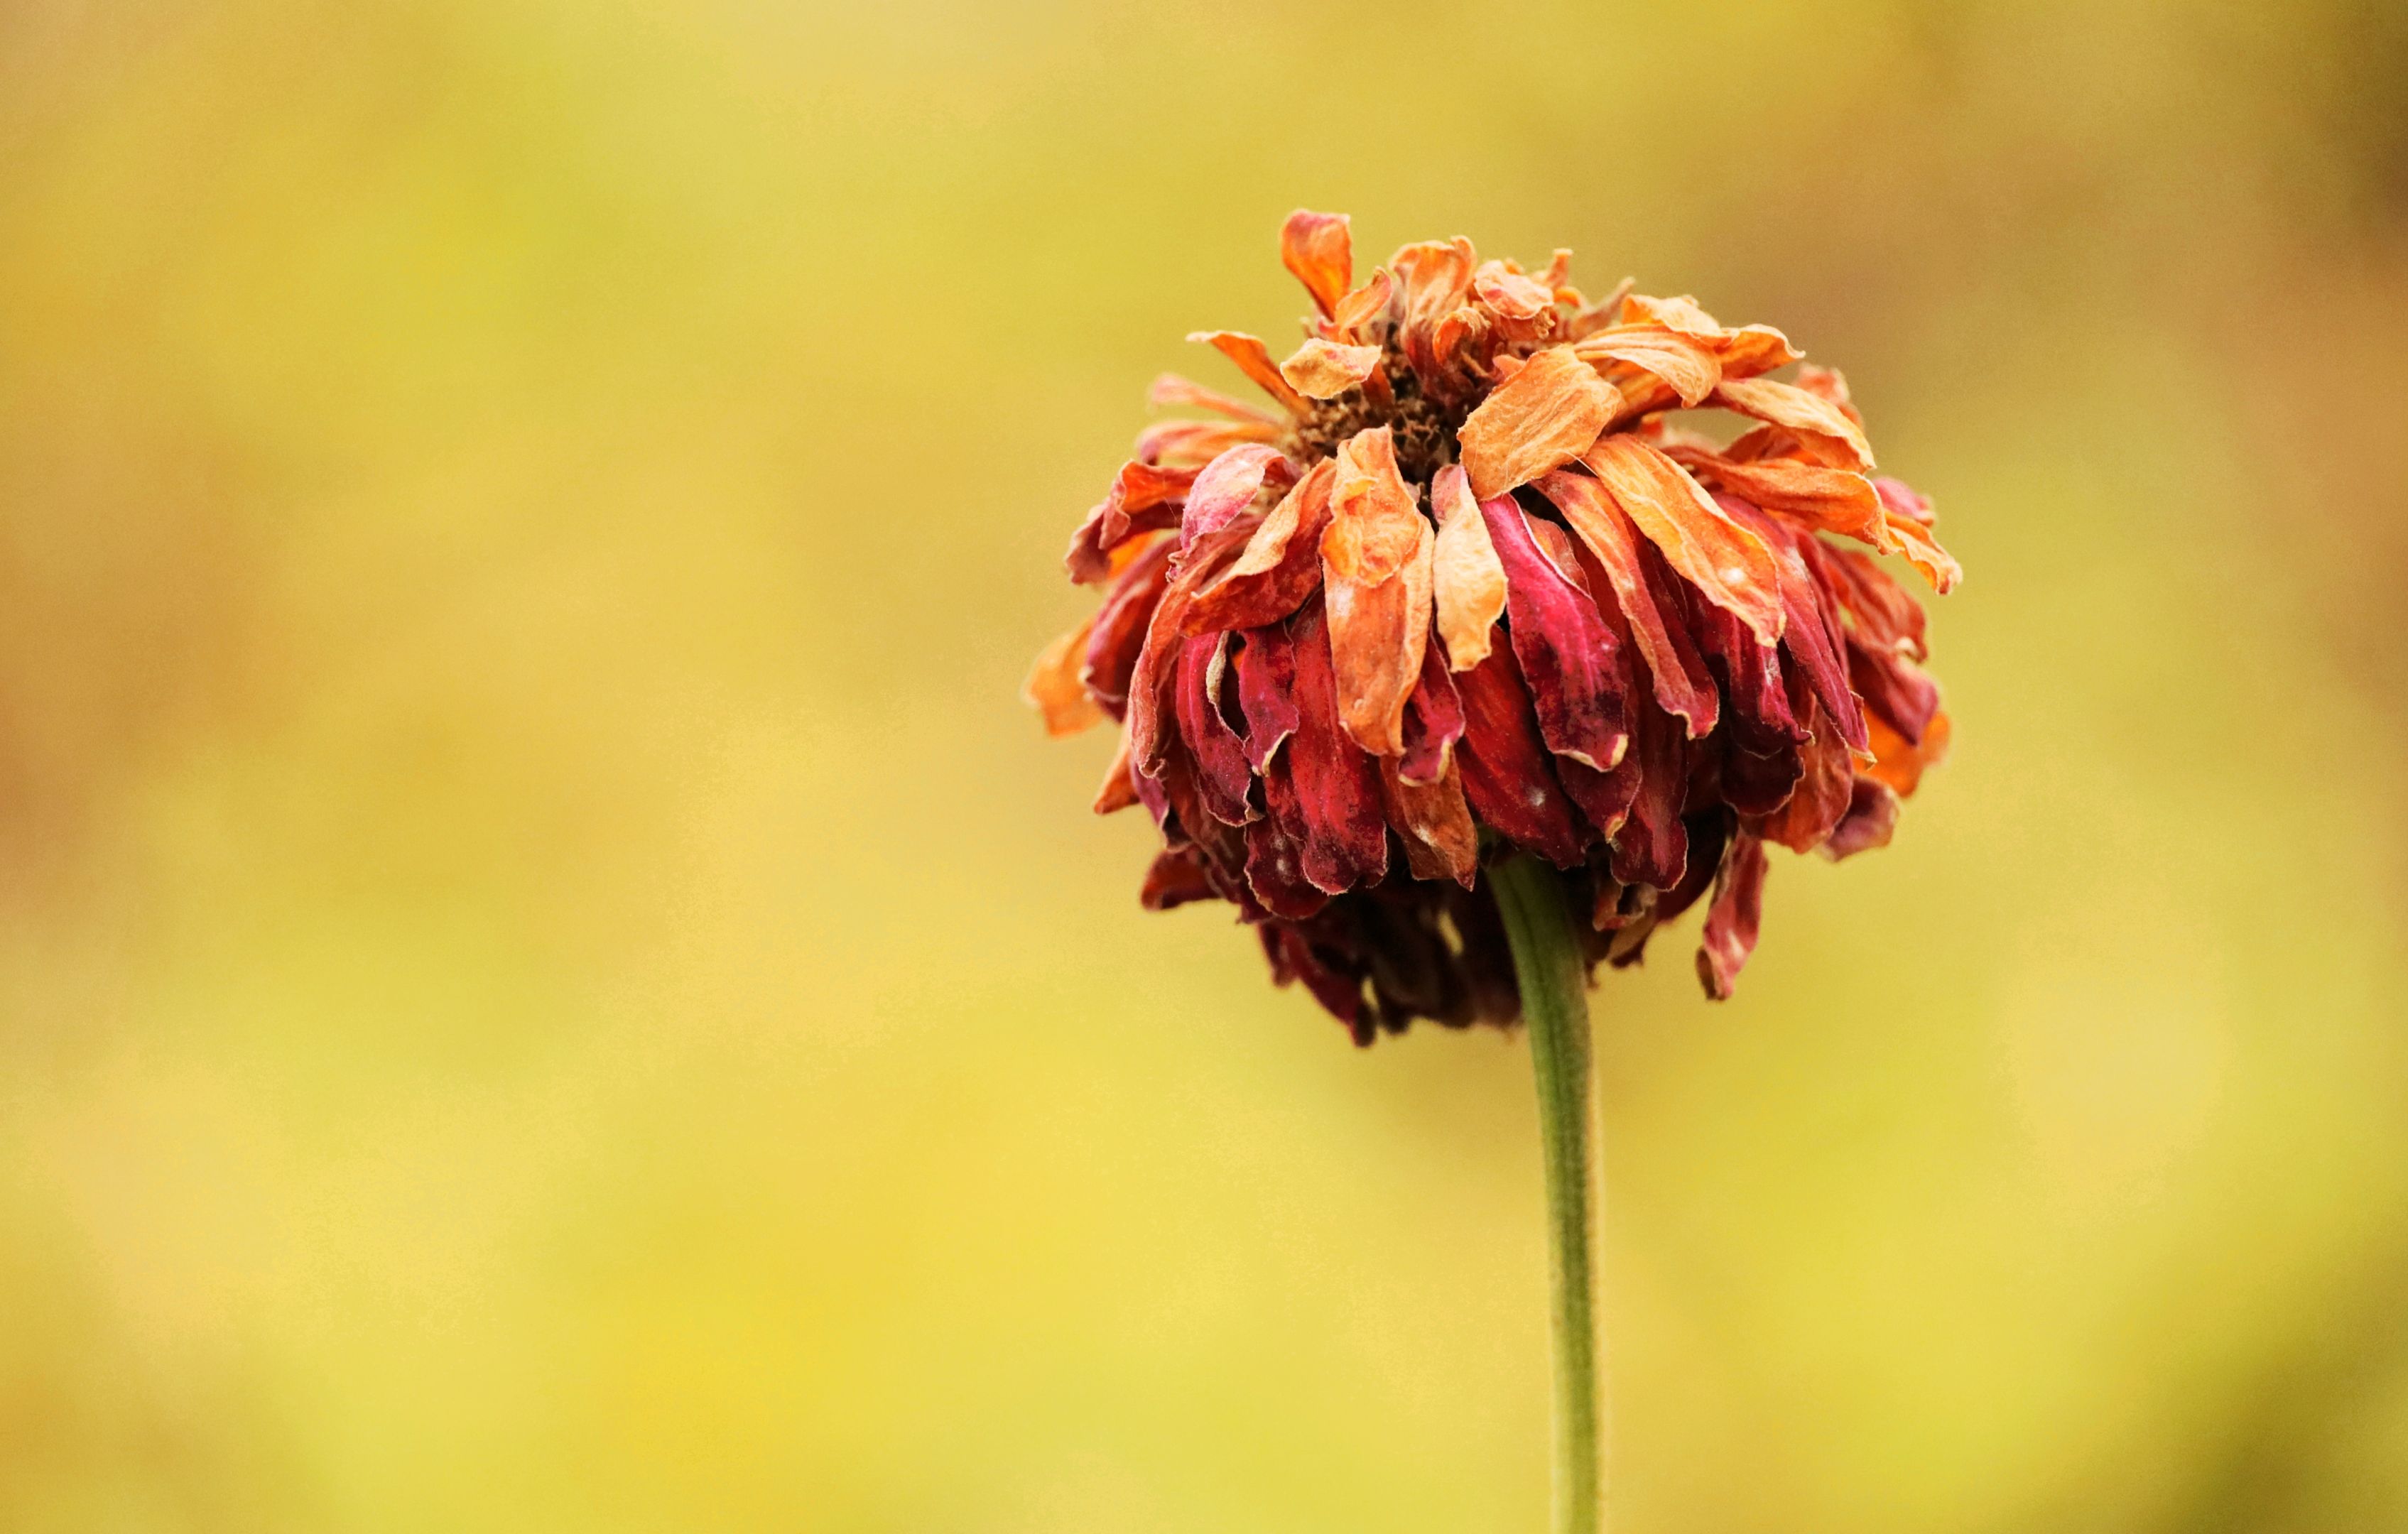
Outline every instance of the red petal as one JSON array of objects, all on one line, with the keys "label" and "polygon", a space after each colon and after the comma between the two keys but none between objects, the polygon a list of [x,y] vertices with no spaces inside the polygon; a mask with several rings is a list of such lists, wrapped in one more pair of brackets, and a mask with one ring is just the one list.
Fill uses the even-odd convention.
[{"label": "red petal", "polygon": [[1324,459],[1267,515],[1238,559],[1196,595],[1184,622],[1189,632],[1262,627],[1287,617],[1309,597],[1321,581],[1321,543],[1330,514],[1330,494],[1335,473],[1335,462]]},{"label": "red petal", "polygon": [[1192,469],[1170,469],[1134,460],[1124,464],[1105,499],[1096,506],[1075,534],[1064,563],[1075,581],[1084,584],[1098,581],[1111,573],[1110,552],[1121,543],[1140,533],[1178,525],[1180,509],[1197,474]]},{"label": "red petal", "polygon": [[1681,724],[1670,714],[1642,702],[1635,711],[1633,757],[1639,769],[1640,786],[1624,824],[1615,837],[1610,865],[1612,877],[1627,884],[1642,884],[1668,891],[1680,883],[1686,867],[1688,836],[1681,814],[1687,789],[1687,763],[1690,747]]},{"label": "red petal", "polygon": [[1374,765],[1339,725],[1337,679],[1331,665],[1328,631],[1319,606],[1309,606],[1290,621],[1296,642],[1296,700],[1300,721],[1283,760],[1272,763],[1271,776],[1286,775],[1294,789],[1300,826],[1289,826],[1290,834],[1303,844],[1302,867],[1308,882],[1332,895],[1380,879],[1386,870],[1386,829]]},{"label": "red petal", "polygon": [[1215,819],[1231,825],[1241,825],[1256,817],[1248,796],[1254,776],[1243,742],[1223,715],[1220,698],[1226,665],[1226,634],[1187,638],[1181,649],[1176,683],[1176,712],[1181,733],[1197,765],[1197,781],[1204,809]]},{"label": "red petal", "polygon": [[1409,784],[1428,785],[1446,776],[1455,746],[1464,733],[1465,718],[1459,693],[1446,666],[1432,647],[1426,648],[1421,676],[1409,699],[1403,725],[1403,752],[1397,763],[1397,773]]},{"label": "red petal", "polygon": [[1274,447],[1250,443],[1229,448],[1197,473],[1187,492],[1182,522],[1182,544],[1219,530],[1250,506],[1267,480],[1276,487],[1293,480],[1294,471]]},{"label": "red petal", "polygon": [[1718,495],[1717,501],[1728,514],[1754,529],[1776,556],[1785,613],[1783,648],[1802,671],[1844,743],[1859,754],[1869,751],[1862,709],[1850,687],[1843,652],[1844,638],[1834,611],[1828,610],[1798,547],[1812,537],[1791,531],[1742,500]]},{"label": "red petal", "polygon": [[1714,898],[1709,911],[1698,957],[1698,972],[1707,995],[1714,1000],[1727,999],[1757,941],[1766,861],[1760,840],[1743,831],[1734,837],[1716,877]]},{"label": "red petal", "polygon": [[1807,538],[1798,544],[1817,581],[1853,622],[1856,637],[1870,647],[1921,660],[1926,654],[1926,620],[1922,608],[1869,556]]},{"label": "red petal", "polygon": [[1863,698],[1867,707],[1911,744],[1921,743],[1927,727],[1938,711],[1940,701],[1938,688],[1921,669],[1900,655],[1851,641],[1848,667],[1853,687]]},{"label": "red petal", "polygon": [[1882,781],[1861,778],[1854,781],[1846,812],[1823,845],[1822,852],[1836,861],[1861,852],[1886,846],[1892,839],[1901,804],[1899,795]]},{"label": "red petal", "polygon": [[1677,606],[1668,609],[1658,603],[1651,587],[1637,531],[1598,480],[1586,475],[1561,471],[1541,476],[1536,485],[1559,509],[1601,569],[1651,674],[1655,699],[1662,709],[1685,720],[1688,736],[1700,738],[1713,728],[1719,714],[1718,695]]},{"label": "red petal", "polygon": [[1854,777],[1850,750],[1827,713],[1816,710],[1813,737],[1801,752],[1803,772],[1793,793],[1779,810],[1766,818],[1758,829],[1763,839],[1802,853],[1815,849],[1828,840],[1849,810]]},{"label": "red petal", "polygon": [[1237,657],[1240,708],[1246,724],[1245,739],[1249,763],[1258,774],[1264,773],[1281,747],[1296,731],[1300,721],[1295,697],[1296,643],[1287,623],[1276,623],[1245,632]]},{"label": "red petal", "polygon": [[1190,847],[1159,853],[1149,869],[1140,891],[1140,904],[1146,910],[1160,911],[1198,900],[1219,897],[1201,855]]},{"label": "red petal", "polygon": [[1541,734],[1551,751],[1601,772],[1619,763],[1627,745],[1626,701],[1616,659],[1618,646],[1594,603],[1538,546],[1519,507],[1509,498],[1482,501],[1481,509],[1508,579],[1509,637],[1534,701]]},{"label": "red petal", "polygon": [[1345,215],[1319,213],[1299,208],[1290,215],[1283,227],[1281,242],[1283,263],[1301,282],[1323,316],[1331,316],[1352,284],[1352,256],[1350,221]]},{"label": "red petal", "polygon": [[1166,538],[1148,547],[1125,569],[1096,614],[1080,677],[1089,693],[1116,718],[1125,711],[1132,675],[1153,615],[1168,580],[1168,561],[1175,546]]},{"label": "red petal", "polygon": [[1480,821],[1518,845],[1547,858],[1560,867],[1572,867],[1585,859],[1584,832],[1555,773],[1526,693],[1509,652],[1500,648],[1473,668],[1455,675],[1466,712],[1466,730],[1456,753],[1466,796]]}]

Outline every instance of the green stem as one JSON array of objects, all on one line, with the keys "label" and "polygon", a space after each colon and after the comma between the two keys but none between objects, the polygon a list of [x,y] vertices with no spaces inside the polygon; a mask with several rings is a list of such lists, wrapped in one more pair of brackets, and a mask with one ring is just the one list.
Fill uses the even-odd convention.
[{"label": "green stem", "polygon": [[1492,881],[1512,953],[1538,1084],[1551,1252],[1552,1332],[1555,1359],[1554,1534],[1598,1534],[1604,1518],[1602,1353],[1598,1298],[1599,1215],[1602,1186],[1599,1125],[1593,1077],[1585,967],[1560,880],[1554,871],[1525,853],[1493,869]]}]

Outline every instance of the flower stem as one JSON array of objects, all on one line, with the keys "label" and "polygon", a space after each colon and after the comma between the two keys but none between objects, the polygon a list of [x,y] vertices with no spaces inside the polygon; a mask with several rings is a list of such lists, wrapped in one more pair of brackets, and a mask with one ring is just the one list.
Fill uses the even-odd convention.
[{"label": "flower stem", "polygon": [[1593,1075],[1585,965],[1560,880],[1553,870],[1524,853],[1492,870],[1492,881],[1513,957],[1537,1080],[1549,1224],[1555,1390],[1553,1529],[1555,1534],[1598,1534],[1604,1520],[1603,1440],[1605,1416],[1598,1297],[1601,1173],[1599,1125]]}]

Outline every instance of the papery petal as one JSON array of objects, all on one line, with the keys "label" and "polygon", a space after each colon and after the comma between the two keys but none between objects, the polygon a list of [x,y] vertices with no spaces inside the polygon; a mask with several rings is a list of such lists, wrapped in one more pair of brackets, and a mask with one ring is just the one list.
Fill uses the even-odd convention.
[{"label": "papery petal", "polygon": [[1273,763],[1271,776],[1285,776],[1294,788],[1300,824],[1287,829],[1302,845],[1301,867],[1309,882],[1332,895],[1381,879],[1386,869],[1386,825],[1380,800],[1378,774],[1372,761],[1340,726],[1338,677],[1332,667],[1330,635],[1319,606],[1309,606],[1290,621],[1296,642],[1296,698],[1300,723],[1283,758]]},{"label": "papery petal", "polygon": [[1920,741],[1910,741],[1877,714],[1870,720],[1874,764],[1862,771],[1864,776],[1887,786],[1902,797],[1914,794],[1925,770],[1946,759],[1953,727],[1946,712],[1938,712],[1928,722]]},{"label": "papery petal", "polygon": [[1734,495],[1764,509],[1794,519],[1813,529],[1850,537],[1887,552],[1897,547],[1886,528],[1880,499],[1870,480],[1855,471],[1779,459],[1736,464],[1717,454],[1673,447],[1667,452],[1709,488]]},{"label": "papery petal", "polygon": [[1799,548],[1817,581],[1849,616],[1857,639],[1871,648],[1887,651],[1919,660],[1926,655],[1926,617],[1920,606],[1869,556],[1812,538],[1799,539]]},{"label": "papery petal", "polygon": [[1295,639],[1288,624],[1278,622],[1245,632],[1236,657],[1240,713],[1245,722],[1244,738],[1249,762],[1257,774],[1265,773],[1280,748],[1295,732],[1301,721],[1295,696]]},{"label": "papery petal", "polygon": [[1860,428],[1839,409],[1821,397],[1795,386],[1763,379],[1738,380],[1726,378],[1710,397],[1713,404],[1747,416],[1824,439],[1842,452],[1848,467],[1870,469],[1874,462],[1870,449]]},{"label": "papery petal", "polygon": [[1518,846],[1541,855],[1559,867],[1574,867],[1585,859],[1586,840],[1556,778],[1526,692],[1508,649],[1498,649],[1478,665],[1455,676],[1466,711],[1466,731],[1455,753],[1466,796],[1479,820]]},{"label": "papery petal", "polygon": [[1760,840],[1742,830],[1733,838],[1716,877],[1714,898],[1709,910],[1698,959],[1698,973],[1709,998],[1726,1000],[1757,941],[1766,861]]},{"label": "papery petal", "polygon": [[1332,315],[1352,284],[1351,221],[1344,215],[1320,213],[1299,208],[1290,215],[1282,229],[1281,251],[1283,265],[1300,281],[1324,317]]},{"label": "papery petal", "polygon": [[1624,302],[1625,322],[1658,325],[1706,345],[1715,357],[1722,376],[1731,379],[1744,379],[1799,360],[1799,355],[1779,330],[1760,324],[1731,328],[1722,326],[1688,297],[1655,298],[1632,293]]},{"label": "papery petal", "polygon": [[1383,804],[1389,823],[1397,832],[1412,877],[1423,880],[1450,879],[1468,890],[1473,887],[1478,867],[1478,832],[1466,798],[1459,769],[1451,760],[1436,782],[1414,782],[1403,778],[1399,764],[1384,758],[1380,761]]},{"label": "papery petal", "polygon": [[1864,753],[1868,749],[1864,714],[1850,686],[1843,632],[1829,610],[1798,547],[1812,537],[1784,527],[1747,502],[1727,495],[1717,495],[1717,504],[1735,519],[1755,531],[1775,553],[1786,617],[1782,646],[1804,676],[1842,740],[1854,753]]},{"label": "papery petal", "polygon": [[1816,709],[1812,738],[1801,752],[1803,771],[1794,790],[1779,810],[1765,818],[1757,829],[1763,839],[1802,853],[1817,848],[1828,839],[1848,811],[1855,779],[1849,747],[1828,715]]},{"label": "papery petal", "polygon": [[1626,365],[1659,380],[1684,406],[1695,406],[1706,398],[1722,378],[1722,370],[1710,347],[1697,339],[1654,326],[1620,326],[1596,333],[1577,342],[1577,354],[1593,365],[1609,362]]},{"label": "papery petal", "polygon": [[1426,647],[1420,677],[1408,700],[1402,733],[1404,751],[1396,763],[1398,773],[1410,784],[1426,785],[1442,779],[1451,762],[1453,752],[1466,726],[1461,698],[1445,664],[1433,647]]},{"label": "papery petal", "polygon": [[1227,635],[1218,634],[1186,639],[1181,649],[1176,683],[1176,713],[1182,736],[1196,762],[1196,777],[1204,808],[1218,822],[1239,826],[1255,818],[1256,812],[1249,801],[1253,774],[1244,743],[1224,716],[1220,701],[1226,661]]},{"label": "papery petal", "polygon": [[1273,412],[1176,374],[1167,372],[1159,374],[1148,390],[1147,402],[1154,408],[1198,409],[1210,410],[1247,423],[1283,429],[1285,422]]},{"label": "papery petal", "polygon": [[[1270,960],[1275,982],[1283,986],[1300,981],[1322,1007],[1347,1026],[1357,1045],[1369,1045],[1374,1036],[1374,1025],[1364,1010],[1360,967],[1328,943],[1312,941],[1305,927],[1286,922],[1263,926],[1260,936]],[[1318,919],[1310,925],[1326,931],[1326,924]]]},{"label": "papery petal", "polygon": [[1166,910],[1195,901],[1219,897],[1220,893],[1211,881],[1203,858],[1191,847],[1160,852],[1148,870],[1140,891],[1140,907],[1151,911]]},{"label": "papery petal", "polygon": [[1196,591],[1211,580],[1240,551],[1254,529],[1255,520],[1249,516],[1202,537],[1174,552],[1168,582],[1154,609],[1128,686],[1126,717],[1136,769],[1140,779],[1160,777],[1178,737],[1175,725],[1175,688],[1180,652],[1185,637],[1180,632],[1185,610]]},{"label": "papery petal", "polygon": [[1471,290],[1480,302],[1508,321],[1527,322],[1554,309],[1555,297],[1552,286],[1512,271],[1503,263],[1492,260],[1482,264],[1474,273]]},{"label": "papery petal", "polygon": [[1550,751],[1601,772],[1619,763],[1627,746],[1627,706],[1616,659],[1620,648],[1590,597],[1541,548],[1520,509],[1510,497],[1482,501],[1481,509],[1507,576],[1510,638],[1535,706],[1541,732]]},{"label": "papery petal", "polygon": [[1192,332],[1186,339],[1211,345],[1231,360],[1254,381],[1293,414],[1303,415],[1311,407],[1287,382],[1273,361],[1265,343],[1250,334],[1227,331]]},{"label": "papery petal", "polygon": [[1433,508],[1439,522],[1433,558],[1433,583],[1437,623],[1452,668],[1461,671],[1478,664],[1490,652],[1496,625],[1506,608],[1506,577],[1463,468],[1451,464],[1439,470],[1432,486]]},{"label": "papery petal", "polygon": [[1713,730],[1720,710],[1714,685],[1677,609],[1669,614],[1657,603],[1648,582],[1636,528],[1598,480],[1584,474],[1555,470],[1537,480],[1537,487],[1559,510],[1603,572],[1652,678],[1654,697],[1663,709],[1684,719],[1689,738],[1699,738]]},{"label": "papery petal", "polygon": [[1328,400],[1360,386],[1379,366],[1383,351],[1379,346],[1351,346],[1322,337],[1311,337],[1280,366],[1283,377],[1300,394],[1314,400]]},{"label": "papery petal", "polygon": [[1779,638],[1784,620],[1775,556],[1753,531],[1733,522],[1674,461],[1656,449],[1625,433],[1602,437],[1582,460],[1678,573],[1719,609],[1732,613],[1768,646]]},{"label": "papery petal", "polygon": [[1124,464],[1105,499],[1096,506],[1075,534],[1065,556],[1065,566],[1077,583],[1087,584],[1100,581],[1111,573],[1110,552],[1126,539],[1140,533],[1179,525],[1180,510],[1197,474],[1194,469],[1164,467],[1135,460]]},{"label": "papery petal", "polygon": [[1246,442],[1274,442],[1282,433],[1282,427],[1253,422],[1215,422],[1170,420],[1152,423],[1139,433],[1135,449],[1138,459],[1147,464],[1193,471],[1229,449]]},{"label": "papery petal", "polygon": [[1488,501],[1574,459],[1589,449],[1621,407],[1620,395],[1568,347],[1555,347],[1534,353],[1521,369],[1484,399],[1465,421],[1457,434],[1474,497]]},{"label": "papery petal", "polygon": [[1124,729],[1092,805],[1093,813],[1108,815],[1140,803],[1134,780],[1128,737]]},{"label": "papery petal", "polygon": [[1336,464],[1329,459],[1316,464],[1263,520],[1239,558],[1197,595],[1184,620],[1187,633],[1260,627],[1284,618],[1300,607],[1321,581],[1320,544],[1328,523]]},{"label": "papery petal", "polygon": [[1107,710],[1117,714],[1125,709],[1131,679],[1154,613],[1168,583],[1169,557],[1176,546],[1165,538],[1149,546],[1123,571],[1095,616],[1081,668],[1081,681],[1087,690]]},{"label": "papery petal", "polygon": [[1324,332],[1328,338],[1339,340],[1361,340],[1367,326],[1386,315],[1398,285],[1390,272],[1383,268],[1374,271],[1373,276],[1340,301]]},{"label": "papery petal", "polygon": [[1323,578],[1341,718],[1349,734],[1369,752],[1389,757],[1403,751],[1402,723],[1406,701],[1419,677],[1431,620],[1433,534],[1396,466],[1390,432],[1384,427],[1359,433],[1339,448],[1329,525],[1322,539]]},{"label": "papery petal", "polygon": [[1849,646],[1850,681],[1870,710],[1912,744],[1920,744],[1929,724],[1940,709],[1938,686],[1916,665],[1892,651],[1882,651],[1853,640]]},{"label": "papery petal", "polygon": [[1476,256],[1469,240],[1460,237],[1450,242],[1425,242],[1402,247],[1390,260],[1404,296],[1400,340],[1406,361],[1425,384],[1445,392],[1444,365],[1449,359],[1436,349],[1437,332],[1441,323],[1460,306],[1469,292]]},{"label": "papery petal", "polygon": [[1931,530],[1931,503],[1897,480],[1885,478],[1873,481],[1882,500],[1885,523],[1903,554],[1939,595],[1948,595],[1962,580],[1961,565],[1939,544]]},{"label": "papery petal", "polygon": [[1105,718],[1103,711],[1089,695],[1080,676],[1094,621],[1092,617],[1051,642],[1034,663],[1023,685],[1023,699],[1041,711],[1048,735],[1057,738],[1077,734]]},{"label": "papery petal", "polygon": [[1886,783],[1860,777],[1853,782],[1847,810],[1820,850],[1834,861],[1889,844],[1901,807],[1899,796]]},{"label": "papery petal", "polygon": [[1249,507],[1267,481],[1275,487],[1290,482],[1295,471],[1274,447],[1251,443],[1230,448],[1197,473],[1187,494],[1182,523],[1182,544],[1220,530]]},{"label": "papery petal", "polygon": [[1669,713],[1643,701],[1635,709],[1632,756],[1638,767],[1639,787],[1624,824],[1614,837],[1610,866],[1612,877],[1626,883],[1670,889],[1679,883],[1685,870],[1689,839],[1681,814],[1688,784],[1687,759],[1691,749],[1680,722]]}]

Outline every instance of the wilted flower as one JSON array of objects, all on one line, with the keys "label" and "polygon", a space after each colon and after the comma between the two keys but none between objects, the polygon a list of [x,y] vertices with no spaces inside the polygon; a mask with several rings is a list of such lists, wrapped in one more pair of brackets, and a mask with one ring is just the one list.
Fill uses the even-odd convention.
[{"label": "wilted flower", "polygon": [[[1594,304],[1570,283],[1568,251],[1539,271],[1477,256],[1468,239],[1409,245],[1356,287],[1345,218],[1299,210],[1283,229],[1282,256],[1313,300],[1306,341],[1282,364],[1252,335],[1199,333],[1271,397],[1271,409],[1167,375],[1152,400],[1212,415],[1152,424],[1069,546],[1070,575],[1105,592],[1098,612],[1040,656],[1026,690],[1057,735],[1110,716],[1123,726],[1097,811],[1144,805],[1165,839],[1142,888],[1149,909],[1225,898],[1257,930],[1280,982],[1299,981],[1363,1042],[1423,1015],[1449,1025],[1512,1022],[1521,1004],[1482,859],[1523,849],[1558,867],[1593,916],[1589,962],[1635,963],[1656,926],[1708,899],[1698,969],[1709,996],[1725,997],[1756,940],[1768,842],[1839,858],[1888,841],[1903,797],[1947,748],[1949,724],[1926,672],[1922,609],[1866,551],[1899,555],[1942,594],[1960,572],[1933,537],[1930,501],[1875,469],[1861,421],[1837,371],[1805,366],[1791,384],[1764,376],[1800,358],[1778,330],[1721,325],[1687,297],[1650,298],[1621,288]],[[1675,412],[1712,408],[1755,423],[1725,445],[1675,423]]]}]

